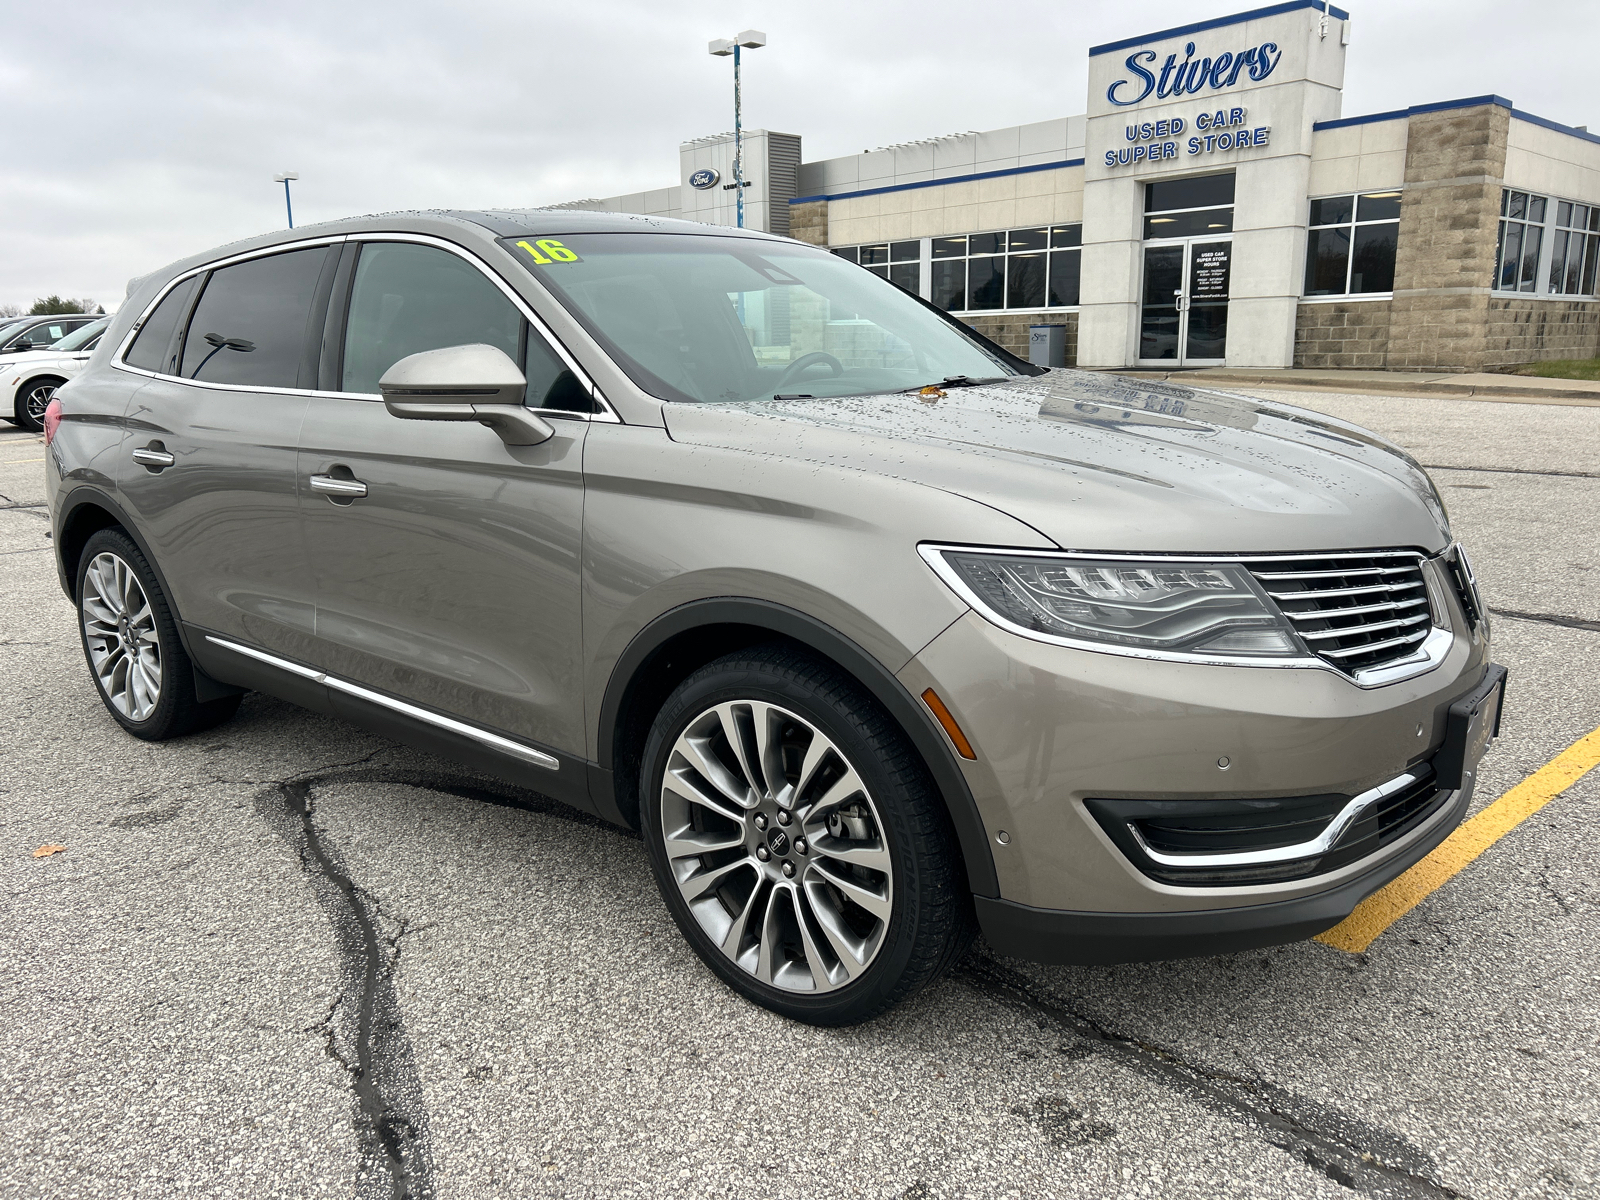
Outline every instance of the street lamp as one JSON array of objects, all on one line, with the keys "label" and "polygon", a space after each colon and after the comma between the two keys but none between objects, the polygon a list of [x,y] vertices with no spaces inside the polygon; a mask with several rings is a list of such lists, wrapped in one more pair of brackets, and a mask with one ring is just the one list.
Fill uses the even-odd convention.
[{"label": "street lamp", "polygon": [[740,47],[751,49],[760,48],[766,44],[767,38],[764,33],[753,29],[740,32],[735,39],[710,41],[707,51],[714,56],[732,56],[734,65],[735,135],[734,178],[737,206],[737,226],[743,228],[744,222],[742,155],[740,65]]},{"label": "street lamp", "polygon": [[274,176],[274,182],[284,184],[287,216],[289,229],[293,229],[292,206],[290,198],[290,182],[299,178],[298,172],[292,171],[285,171]]}]

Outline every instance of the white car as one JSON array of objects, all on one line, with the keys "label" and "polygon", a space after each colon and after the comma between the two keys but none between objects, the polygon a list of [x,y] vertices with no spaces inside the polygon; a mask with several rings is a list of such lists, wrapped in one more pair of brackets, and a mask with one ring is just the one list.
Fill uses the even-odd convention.
[{"label": "white car", "polygon": [[44,412],[57,387],[82,370],[110,321],[110,317],[102,317],[69,333],[46,349],[23,352],[0,360],[0,414],[9,414],[9,419],[20,428],[36,432],[42,430]]}]

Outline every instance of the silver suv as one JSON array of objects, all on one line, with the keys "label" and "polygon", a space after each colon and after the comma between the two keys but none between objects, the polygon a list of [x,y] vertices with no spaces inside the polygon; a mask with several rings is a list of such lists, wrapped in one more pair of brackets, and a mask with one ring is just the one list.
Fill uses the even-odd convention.
[{"label": "silver suv", "polygon": [[357,219],[260,238],[186,260],[135,283],[85,372],[59,390],[47,416],[49,490],[62,586],[77,607],[90,672],[111,715],[135,737],[169,739],[230,718],[244,689],[257,689],[437,752],[641,832],[668,909],[711,971],[753,1001],[802,1021],[838,1025],[867,1018],[934,980],[980,930],[996,952],[1048,962],[1103,963],[1226,952],[1303,938],[1326,928],[1441,841],[1468,808],[1477,761],[1495,734],[1505,671],[1490,664],[1487,619],[1435,488],[1412,458],[1364,429],[1281,404],[1029,365],[913,296],[826,251],[765,235],[639,216],[536,211],[427,213]]}]

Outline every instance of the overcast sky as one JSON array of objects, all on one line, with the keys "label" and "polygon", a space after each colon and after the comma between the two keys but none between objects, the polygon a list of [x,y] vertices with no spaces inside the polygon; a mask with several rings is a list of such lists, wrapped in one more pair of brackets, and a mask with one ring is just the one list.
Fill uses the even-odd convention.
[{"label": "overcast sky", "polygon": [[[202,4],[144,0],[15,10],[0,42],[0,111],[9,134],[0,150],[0,303],[28,304],[49,292],[119,304],[128,280],[176,258],[284,224],[280,170],[294,168],[296,224],[404,207],[518,207],[676,184],[678,142],[731,128],[731,60],[708,57],[705,42],[752,26],[767,31],[771,44],[746,58],[745,123],[801,134],[807,161],[949,132],[989,129],[1085,112],[1086,47],[1248,8],[1248,4],[1155,0],[1130,5],[1066,0],[757,3],[491,0],[465,5],[335,0]],[[1593,0],[1387,0],[1353,3],[1344,115],[1494,92],[1550,120],[1600,129],[1594,50],[1600,43],[1600,4]]]}]

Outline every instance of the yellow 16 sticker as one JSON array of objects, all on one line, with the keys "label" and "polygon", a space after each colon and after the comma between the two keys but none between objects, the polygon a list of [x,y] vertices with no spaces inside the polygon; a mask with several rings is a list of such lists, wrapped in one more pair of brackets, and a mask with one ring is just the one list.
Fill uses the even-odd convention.
[{"label": "yellow 16 sticker", "polygon": [[515,244],[529,253],[538,265],[549,265],[553,262],[567,263],[581,261],[580,257],[557,239],[539,239],[534,244],[522,239]]}]

